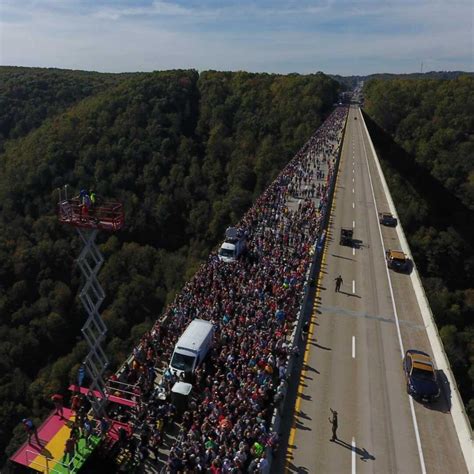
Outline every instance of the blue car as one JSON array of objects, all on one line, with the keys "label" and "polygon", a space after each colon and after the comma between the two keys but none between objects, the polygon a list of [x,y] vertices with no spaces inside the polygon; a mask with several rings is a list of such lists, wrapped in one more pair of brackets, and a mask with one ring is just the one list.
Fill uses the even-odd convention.
[{"label": "blue car", "polygon": [[379,215],[379,222],[383,225],[392,227],[396,227],[397,223],[397,219],[390,213],[386,212],[380,212]]},{"label": "blue car", "polygon": [[433,402],[439,397],[440,391],[433,362],[429,355],[421,351],[411,349],[406,351],[403,361],[403,367],[407,384],[407,392],[416,400],[424,402]]}]

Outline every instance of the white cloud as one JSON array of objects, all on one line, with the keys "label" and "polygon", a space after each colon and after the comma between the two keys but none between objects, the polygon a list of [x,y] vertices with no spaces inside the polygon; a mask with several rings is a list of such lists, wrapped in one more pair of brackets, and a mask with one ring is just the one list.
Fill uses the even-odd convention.
[{"label": "white cloud", "polygon": [[183,7],[177,4],[156,0],[151,5],[138,7],[103,7],[92,13],[92,15],[98,18],[104,18],[114,20],[118,20],[119,18],[135,16],[156,16],[154,15],[163,16],[190,16],[196,13],[191,9]]},{"label": "white cloud", "polygon": [[117,72],[124,71],[183,68],[267,71],[274,72],[309,72],[317,70],[347,74],[360,74],[380,71],[403,72],[418,70],[421,60],[425,61],[425,68],[472,70],[472,23],[471,4],[462,0],[450,2],[421,0],[412,2],[407,0],[391,1],[362,0],[358,2],[334,1],[279,3],[266,7],[261,5],[229,2],[213,9],[204,2],[197,8],[159,0],[146,5],[104,6],[91,4],[87,7],[75,1],[50,0],[23,2],[3,0],[0,15],[1,40],[0,63],[5,64],[59,67]]}]

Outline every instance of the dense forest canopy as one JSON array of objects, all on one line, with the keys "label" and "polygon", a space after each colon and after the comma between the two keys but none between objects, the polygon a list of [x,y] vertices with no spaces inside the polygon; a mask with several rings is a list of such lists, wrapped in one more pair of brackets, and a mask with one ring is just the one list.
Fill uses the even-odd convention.
[{"label": "dense forest canopy", "polygon": [[[27,111],[3,112],[9,125],[2,132],[5,140],[0,169],[0,453],[11,454],[24,435],[18,423],[23,416],[34,416],[39,422],[49,408],[47,398],[76,378],[78,365],[87,351],[79,332],[85,318],[76,297],[81,279],[73,261],[80,248],[73,229],[60,227],[55,216],[57,188],[69,183],[70,189],[91,188],[99,195],[123,200],[126,210],[126,230],[116,235],[102,234],[100,242],[106,261],[99,277],[107,295],[102,310],[109,329],[107,352],[114,368],[124,361],[133,343],[141,336],[220,239],[227,225],[237,220],[323,120],[338,97],[340,84],[321,73],[303,76],[238,73],[208,71],[200,74],[189,70],[159,72],[123,77],[67,71],[11,70],[12,75],[24,74],[23,84],[37,84],[37,76],[44,76],[44,108],[30,94]],[[3,90],[3,99],[9,105],[17,93],[7,69],[2,73],[11,86]],[[79,91],[68,103],[59,92],[68,88]]]},{"label": "dense forest canopy", "polygon": [[371,134],[379,150],[386,176],[420,273],[458,384],[472,422],[474,418],[474,175],[474,76],[466,75],[450,80],[374,80],[367,83],[364,91],[366,99],[365,111],[372,121]]},{"label": "dense forest canopy", "polygon": [[87,97],[98,93],[133,75],[131,74],[105,74],[83,71],[73,71],[54,69],[13,67],[9,66],[0,66],[0,151],[3,151],[3,144],[5,140],[24,136],[32,130],[41,125],[44,120],[61,112],[73,104]]},{"label": "dense forest canopy", "polygon": [[459,76],[468,74],[472,75],[472,73],[468,73],[461,71],[430,71],[423,73],[407,73],[403,74],[383,73],[379,73],[367,75],[342,76],[340,75],[330,75],[330,77],[336,80],[347,89],[351,90],[355,88],[359,82],[375,79],[393,80],[397,78],[402,79],[414,79],[418,80],[423,79],[439,79],[448,80],[458,78]]}]

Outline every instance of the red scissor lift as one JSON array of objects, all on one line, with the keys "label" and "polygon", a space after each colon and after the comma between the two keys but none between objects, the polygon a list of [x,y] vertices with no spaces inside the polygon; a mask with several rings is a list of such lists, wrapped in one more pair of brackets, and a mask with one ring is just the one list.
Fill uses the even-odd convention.
[{"label": "red scissor lift", "polygon": [[123,204],[119,202],[113,201],[98,202],[98,204],[91,207],[86,211],[84,206],[81,202],[81,198],[77,196],[70,199],[64,199],[59,201],[58,208],[58,213],[59,221],[76,227],[109,231],[118,231],[124,226],[124,215]]},{"label": "red scissor lift", "polygon": [[[112,386],[104,381],[104,376],[108,366],[108,360],[102,346],[107,330],[105,324],[100,315],[99,309],[105,295],[97,277],[104,260],[95,242],[99,230],[114,232],[121,230],[125,223],[123,206],[121,202],[98,199],[93,204],[88,196],[86,201],[82,191],[80,196],[67,197],[67,185],[63,191],[59,190],[58,217],[60,222],[75,227],[83,243],[83,248],[77,260],[78,265],[84,277],[85,284],[79,293],[79,297],[88,316],[82,331],[90,350],[83,364],[90,380],[89,387],[71,386],[70,391],[85,393],[91,404],[93,412],[92,420],[105,416],[109,419],[109,429],[104,445],[111,446],[118,438],[117,429],[122,428],[131,433],[129,426],[107,417],[105,408],[108,403],[132,407],[136,405],[136,398],[139,394],[134,387],[130,387],[126,384]],[[61,456],[64,442],[69,435],[74,415],[68,408],[64,408],[65,418],[60,418],[52,413],[38,429],[41,444],[37,446],[25,442],[10,460],[41,472],[62,474],[64,472],[73,473],[80,469],[92,450],[84,451],[78,460],[76,455],[66,464]]]}]

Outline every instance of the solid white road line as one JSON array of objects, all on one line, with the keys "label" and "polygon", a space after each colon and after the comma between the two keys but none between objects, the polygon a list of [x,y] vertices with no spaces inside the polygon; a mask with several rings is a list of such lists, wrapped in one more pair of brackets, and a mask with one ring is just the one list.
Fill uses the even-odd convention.
[{"label": "solid white road line", "polygon": [[352,336],[352,358],[355,358],[355,336]]},{"label": "solid white road line", "polygon": [[352,444],[351,467],[351,474],[356,474],[356,446],[355,439],[353,436],[352,440]]},{"label": "solid white road line", "polygon": [[[397,311],[395,301],[390,275],[387,265],[385,265],[386,272],[388,281],[391,299],[395,320],[398,338],[401,354],[401,358],[403,359],[405,353],[401,335],[400,325]],[[367,151],[363,137],[362,140],[368,173],[370,186],[374,204],[374,208],[380,239],[382,246],[382,261],[385,261],[383,238],[380,224],[378,216],[377,206],[375,196],[370,170]],[[409,400],[416,439],[422,474],[426,474],[426,470],[423,452],[421,445],[421,441],[415,413],[413,401],[411,396],[408,396]]]},{"label": "solid white road line", "polygon": [[353,280],[352,283],[352,293],[355,293],[355,280]]}]

